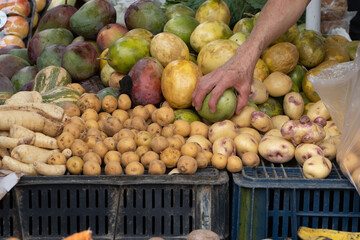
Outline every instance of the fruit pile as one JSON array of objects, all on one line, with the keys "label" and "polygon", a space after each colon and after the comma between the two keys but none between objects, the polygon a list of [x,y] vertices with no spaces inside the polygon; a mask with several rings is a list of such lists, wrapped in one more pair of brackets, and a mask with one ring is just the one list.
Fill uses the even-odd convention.
[{"label": "fruit pile", "polygon": [[[237,49],[248,37],[259,14],[241,19],[230,29],[230,12],[224,1],[207,0],[195,11],[181,4],[172,5],[164,10],[156,3],[150,0],[135,1],[122,13],[105,0],[89,0],[78,9],[68,3],[48,8],[39,22],[36,32],[26,49],[26,55],[9,53],[0,55],[0,99],[5,104],[0,111],[0,118],[9,121],[15,126],[0,124],[0,130],[7,141],[20,144],[0,146],[3,163],[7,167],[23,165],[22,169],[28,169],[31,174],[51,175],[74,174],[96,175],[101,174],[164,174],[169,171],[185,174],[193,174],[200,168],[211,166],[237,173],[244,166],[258,166],[261,158],[275,164],[293,161],[303,165],[304,175],[309,178],[325,178],[330,172],[341,134],[330,118],[328,111],[308,80],[309,75],[317,75],[320,71],[337,63],[353,60],[359,42],[349,42],[342,36],[323,36],[317,32],[305,30],[295,24],[265,50],[256,65],[249,103],[238,115],[234,115],[236,104],[236,93],[231,87],[221,96],[214,114],[210,113],[207,103],[209,95],[205,98],[202,109],[197,112],[191,107],[191,96],[200,77],[211,72],[232,57]],[[50,135],[20,118],[11,118],[8,110],[24,111],[20,106],[32,102],[40,109],[48,108],[54,112],[65,115],[59,133]],[[23,135],[14,134],[16,126],[32,136],[45,134],[50,145],[36,145],[35,141],[26,143]],[[26,151],[43,152],[42,160],[37,156],[24,162],[19,153],[25,144]],[[125,26],[115,22],[118,14],[124,14]],[[26,98],[26,103],[19,101]]]}]

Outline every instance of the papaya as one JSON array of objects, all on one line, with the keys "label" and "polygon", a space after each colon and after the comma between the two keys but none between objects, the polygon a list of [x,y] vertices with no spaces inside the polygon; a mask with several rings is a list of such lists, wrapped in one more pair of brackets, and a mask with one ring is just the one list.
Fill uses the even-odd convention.
[{"label": "papaya", "polygon": [[302,81],[302,89],[308,99],[310,99],[310,101],[315,102],[319,101],[320,99],[319,95],[316,92],[309,80],[308,77],[311,75],[315,76],[319,74],[322,70],[339,63],[336,61],[325,61],[320,64],[317,67],[313,68],[306,73]]},{"label": "papaya", "polygon": [[331,44],[329,43],[325,45],[325,56],[324,61],[333,60],[339,62],[339,63],[346,62],[350,61],[350,58],[348,54],[342,46],[338,44],[333,43]]},{"label": "papaya", "polygon": [[270,47],[264,54],[262,58],[268,67],[271,72],[281,72],[286,74],[293,70],[297,63],[299,59],[299,53],[296,47],[296,46],[291,43],[287,42],[280,42]]},{"label": "papaya", "polygon": [[325,56],[325,46],[323,38],[320,33],[310,30],[305,30],[301,32],[300,32],[294,40],[294,43],[298,50],[299,54],[299,59],[300,63],[306,67],[310,68],[314,67],[318,65],[324,60]]}]

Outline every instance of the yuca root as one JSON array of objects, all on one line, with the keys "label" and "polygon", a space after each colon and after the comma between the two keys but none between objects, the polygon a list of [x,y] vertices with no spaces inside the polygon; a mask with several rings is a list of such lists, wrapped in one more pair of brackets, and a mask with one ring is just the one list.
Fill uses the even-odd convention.
[{"label": "yuca root", "polygon": [[42,97],[40,93],[36,91],[21,91],[13,95],[8,99],[5,101],[5,105],[21,104],[28,103],[42,103]]},{"label": "yuca root", "polygon": [[25,163],[23,163],[15,159],[8,156],[4,156],[2,160],[2,164],[6,166],[11,170],[15,172],[21,172],[27,175],[34,176],[38,175],[32,163],[31,164]]},{"label": "yuca root", "polygon": [[28,137],[30,138],[16,138],[6,137],[0,136],[0,148],[5,148],[12,149],[20,145],[27,144],[31,144],[34,139],[35,138]]},{"label": "yuca root", "polygon": [[10,156],[10,155],[9,151],[5,148],[0,148],[0,157],[3,158],[5,156]]},{"label": "yuca root", "polygon": [[66,166],[64,165],[50,165],[42,162],[36,161],[33,164],[34,167],[37,173],[41,175],[50,176],[64,175],[66,171]]},{"label": "yuca root", "polygon": [[36,161],[43,162],[47,162],[47,159],[51,156],[53,152],[58,152],[58,150],[49,150],[30,145],[20,145],[16,147],[11,151],[11,157],[24,163],[31,163],[31,164]]},{"label": "yuca root", "polygon": [[41,147],[41,148],[54,149],[58,149],[57,141],[56,139],[45,135],[41,133],[37,132],[36,134],[35,132],[35,137],[34,146]]},{"label": "yuca root", "polygon": [[10,137],[9,136],[9,131],[0,131],[0,136]]},{"label": "yuca root", "polygon": [[0,108],[0,130],[9,130],[11,126],[15,124],[20,125],[35,132],[41,132],[49,136],[54,137],[60,134],[65,124],[69,119],[64,110],[60,107],[52,104],[40,103],[29,103],[27,104],[1,105]]},{"label": "yuca root", "polygon": [[37,132],[36,133],[22,126],[14,124],[10,128],[10,137],[14,138],[18,138],[33,137],[34,139],[31,144],[32,145],[43,148],[53,149],[57,149],[58,147],[56,139],[45,135],[41,133]]},{"label": "yuca root", "polygon": [[33,112],[37,113],[42,116],[57,121],[62,121],[65,115],[65,110],[60,107],[56,105],[44,103],[21,103],[23,104],[4,105],[0,106],[0,111],[9,111],[13,110],[24,111]]},{"label": "yuca root", "polygon": [[16,110],[0,111],[0,130],[10,130],[11,126],[15,124],[20,125],[35,132],[41,132],[49,136],[54,137],[61,133],[65,123],[59,121],[55,121],[47,118],[35,112]]},{"label": "yuca root", "polygon": [[[34,138],[35,140],[35,133],[32,131],[22,126],[15,124],[11,126],[9,132],[10,133],[9,137],[14,138]],[[31,143],[32,144],[34,141]]]}]

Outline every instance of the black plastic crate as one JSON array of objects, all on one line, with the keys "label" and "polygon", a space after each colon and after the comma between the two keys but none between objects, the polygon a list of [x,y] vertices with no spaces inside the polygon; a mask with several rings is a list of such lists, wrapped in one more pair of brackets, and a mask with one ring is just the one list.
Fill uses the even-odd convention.
[{"label": "black plastic crate", "polygon": [[317,180],[305,179],[301,166],[293,167],[285,167],[281,164],[270,164],[266,165],[262,161],[262,165],[254,168],[247,167],[240,173],[232,174],[232,221],[231,240],[241,239],[256,240],[267,238],[275,240],[288,238],[297,239],[297,231],[300,226],[331,229],[356,232],[360,232],[360,198],[354,187],[340,171],[335,164],[330,174],[326,179]]},{"label": "black plastic crate", "polygon": [[[229,239],[230,233],[230,223],[229,178],[226,171],[219,171],[213,168],[200,169],[195,175],[167,175],[157,176],[151,175],[131,176],[127,175],[115,176],[76,176],[72,175],[55,177],[23,177],[19,183],[0,202],[0,238],[13,236],[31,240],[60,239],[73,233],[90,228],[93,232],[93,239],[124,239],[128,240],[147,239],[153,236],[160,236],[166,239],[184,239],[187,234],[193,230],[200,228],[209,229],[219,234],[222,239]],[[12,231],[8,230],[8,222],[12,218]],[[12,208],[1,208],[2,205],[9,205],[11,200]]]}]

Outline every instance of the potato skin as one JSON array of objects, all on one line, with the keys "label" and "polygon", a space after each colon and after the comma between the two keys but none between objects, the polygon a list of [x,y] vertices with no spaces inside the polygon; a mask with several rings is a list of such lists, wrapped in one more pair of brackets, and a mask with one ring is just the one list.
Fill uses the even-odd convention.
[{"label": "potato skin", "polygon": [[237,134],[239,134],[239,126],[237,125],[233,122],[229,120],[224,120],[219,122],[213,123],[209,128],[208,137],[210,141],[210,142],[214,143],[216,139],[217,139],[221,137],[230,137],[228,138],[234,139]]},{"label": "potato skin", "polygon": [[301,165],[303,165],[306,160],[314,156],[324,156],[322,149],[318,146],[314,144],[301,144],[297,146],[295,150],[295,158],[297,162]]},{"label": "potato skin", "polygon": [[263,82],[270,96],[275,97],[279,97],[283,96],[288,93],[291,89],[292,85],[292,81],[290,77],[285,74],[281,72],[273,72],[266,78],[265,78]]},{"label": "potato skin", "polygon": [[276,115],[271,118],[272,120],[273,126],[275,129],[279,129],[280,130],[283,124],[288,121],[290,120],[289,116],[285,115]]},{"label": "potato skin", "polygon": [[322,100],[317,101],[317,102],[310,106],[307,112],[307,116],[309,117],[311,121],[313,121],[318,117],[322,117],[326,120],[328,120],[330,117],[330,115],[325,106]]},{"label": "potato skin", "polygon": [[294,145],[292,144],[288,141],[280,137],[268,136],[269,137],[264,137],[260,142],[258,149],[260,155],[265,159],[271,162],[276,163],[284,163],[289,161],[294,157],[295,149]]},{"label": "potato skin", "polygon": [[236,124],[241,128],[246,127],[250,127],[251,125],[250,121],[251,117],[251,113],[257,110],[254,107],[250,106],[245,106],[240,112],[237,116],[236,113],[230,120]]},{"label": "potato skin", "polygon": [[241,157],[242,157],[244,153],[249,152],[258,153],[258,143],[254,137],[251,134],[247,133],[242,133],[235,137],[234,141],[236,149],[237,155]]},{"label": "potato skin", "polygon": [[296,120],[300,119],[304,111],[304,102],[302,96],[301,97],[300,93],[294,92],[290,92],[285,95],[283,102],[283,106],[285,114],[291,119]]},{"label": "potato skin", "polygon": [[249,95],[249,100],[255,103],[256,104],[261,104],[267,101],[269,94],[263,82],[255,78],[251,86],[251,91]]},{"label": "potato skin", "polygon": [[220,240],[220,237],[214,232],[210,230],[200,229],[196,229],[198,230],[192,230],[194,231],[190,232],[186,239],[187,240],[200,240],[204,239],[209,240]]},{"label": "potato skin", "polygon": [[311,158],[310,158],[304,162],[303,168],[303,172],[305,177],[311,179],[323,179],[327,177],[330,173],[332,168],[332,165],[330,160],[324,157],[320,156],[316,156]]},{"label": "potato skin", "polygon": [[272,121],[270,117],[266,114],[260,111],[255,111],[251,113],[251,117],[250,121],[251,125],[259,131],[264,132],[266,132],[272,129],[273,127]]},{"label": "potato skin", "polygon": [[315,143],[320,141],[325,138],[325,132],[322,126],[319,125],[312,122],[311,123],[309,119],[307,116],[303,116],[298,120],[291,120],[284,123],[281,129],[282,136],[286,139],[291,141],[295,146],[299,145],[301,143]]}]

